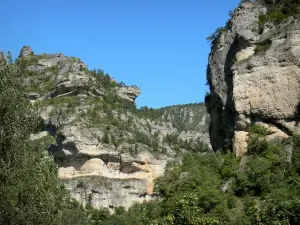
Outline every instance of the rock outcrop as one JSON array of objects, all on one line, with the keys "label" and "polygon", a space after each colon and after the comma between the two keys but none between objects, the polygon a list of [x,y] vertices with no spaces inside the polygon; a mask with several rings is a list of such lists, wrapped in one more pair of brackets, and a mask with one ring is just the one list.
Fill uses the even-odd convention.
[{"label": "rock outcrop", "polygon": [[[168,160],[178,156],[175,154],[188,149],[195,149],[202,139],[207,142],[207,116],[205,112],[197,124],[202,128],[201,132],[187,130],[183,132],[175,127],[172,120],[164,119],[161,112],[157,111],[158,117],[149,116],[146,112],[135,109],[135,100],[141,91],[135,86],[127,86],[123,83],[118,83],[101,70],[95,71],[89,71],[86,64],[76,57],[68,57],[61,54],[50,54],[34,55],[30,47],[23,47],[17,62],[20,67],[27,95],[31,102],[39,107],[41,133],[32,136],[32,140],[51,136],[55,139],[49,149],[54,156],[59,168],[59,178],[61,182],[74,198],[84,205],[88,204],[95,208],[105,207],[112,210],[116,207],[121,206],[127,208],[134,203],[156,198],[153,192],[154,179],[164,174],[164,169]],[[194,117],[191,113],[189,120]]]},{"label": "rock outcrop", "polygon": [[210,86],[211,94],[206,97],[206,106],[211,117],[210,130],[210,138],[213,149],[217,150],[224,147],[226,140],[232,143],[236,155],[242,155],[246,152],[247,142],[247,129],[251,124],[260,123],[272,128],[274,132],[272,138],[285,138],[300,130],[299,123],[300,55],[300,23],[295,19],[289,18],[276,25],[267,22],[263,28],[259,24],[259,15],[266,13],[266,8],[257,3],[246,2],[241,4],[235,11],[226,28],[214,42],[209,58],[207,78]]},{"label": "rock outcrop", "polygon": [[118,88],[117,93],[117,95],[121,98],[125,99],[133,103],[134,103],[135,99],[139,96],[141,92],[139,88],[135,86],[124,86],[120,88]]},{"label": "rock outcrop", "polygon": [[30,46],[25,46],[21,49],[20,53],[19,58],[22,58],[26,56],[34,54],[33,53],[33,52]]}]

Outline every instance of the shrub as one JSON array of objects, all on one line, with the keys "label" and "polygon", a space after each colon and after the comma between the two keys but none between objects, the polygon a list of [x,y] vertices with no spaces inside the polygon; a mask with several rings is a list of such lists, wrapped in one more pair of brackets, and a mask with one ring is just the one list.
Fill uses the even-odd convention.
[{"label": "shrub", "polygon": [[255,50],[254,50],[256,54],[261,52],[265,52],[270,48],[272,43],[271,40],[268,39],[268,40],[263,43],[260,43],[256,45]]},{"label": "shrub", "polygon": [[269,0],[261,0],[261,2],[265,5],[267,9],[267,13],[263,15],[262,13],[259,17],[259,24],[262,28],[263,27],[265,23],[269,21],[274,23],[277,24],[281,22],[285,19],[291,16],[297,17],[299,16],[300,2],[299,0],[275,0],[277,1]]},{"label": "shrub", "polygon": [[213,34],[212,34],[205,39],[210,43],[211,43],[211,46],[213,46],[218,38],[221,36],[222,32],[223,32],[227,29],[224,27],[218,27]]},{"label": "shrub", "polygon": [[292,162],[295,169],[298,174],[300,173],[300,135],[296,135],[296,133],[293,137],[293,147]]},{"label": "shrub", "polygon": [[269,134],[270,134],[270,132],[266,127],[259,125],[255,124],[251,126],[250,126],[247,131],[248,131],[250,135],[257,135],[259,136],[264,137]]},{"label": "shrub", "polygon": [[106,143],[107,144],[111,143],[110,142],[110,137],[108,133],[106,132],[105,132],[102,138],[102,142]]}]

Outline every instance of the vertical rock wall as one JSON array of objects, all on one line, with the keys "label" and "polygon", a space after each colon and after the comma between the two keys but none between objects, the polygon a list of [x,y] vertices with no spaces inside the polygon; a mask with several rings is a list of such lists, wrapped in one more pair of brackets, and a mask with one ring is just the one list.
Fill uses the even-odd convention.
[{"label": "vertical rock wall", "polygon": [[243,155],[246,151],[248,135],[246,130],[251,124],[258,123],[268,127],[274,138],[286,138],[294,132],[299,132],[298,117],[300,78],[300,22],[290,18],[278,25],[266,24],[262,33],[258,22],[260,14],[266,12],[265,8],[256,3],[247,2],[240,5],[229,22],[226,29],[215,42],[210,53],[207,77],[211,92],[206,98],[206,105],[211,117],[210,130],[210,140],[214,150],[222,149],[227,144],[232,145],[236,155]]}]

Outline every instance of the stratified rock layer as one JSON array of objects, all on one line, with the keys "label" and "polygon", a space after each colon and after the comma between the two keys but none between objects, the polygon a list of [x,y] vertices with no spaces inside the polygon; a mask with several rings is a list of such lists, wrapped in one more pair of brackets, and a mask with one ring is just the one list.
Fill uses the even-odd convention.
[{"label": "stratified rock layer", "polygon": [[[22,49],[17,62],[22,73],[22,78],[29,100],[38,106],[41,120],[41,133],[33,135],[31,139],[36,139],[51,135],[55,142],[50,146],[49,150],[54,156],[59,168],[59,178],[64,186],[70,191],[71,196],[84,205],[88,204],[95,208],[105,207],[113,211],[115,207],[122,206],[127,208],[136,202],[146,201],[156,197],[153,193],[154,179],[163,175],[167,161],[175,157],[177,151],[184,151],[188,148],[195,148],[201,139],[207,143],[208,138],[206,121],[208,117],[206,113],[197,114],[197,126],[201,130],[185,131],[180,131],[172,125],[173,119],[165,120],[158,111],[156,119],[139,113],[135,106],[135,100],[141,92],[137,86],[127,86],[114,80],[102,71],[89,71],[86,64],[76,57],[68,57],[61,54],[50,54],[34,55],[32,49],[28,46]],[[186,119],[192,124],[194,114],[188,110],[183,110]],[[203,107],[199,105],[203,111]]]}]

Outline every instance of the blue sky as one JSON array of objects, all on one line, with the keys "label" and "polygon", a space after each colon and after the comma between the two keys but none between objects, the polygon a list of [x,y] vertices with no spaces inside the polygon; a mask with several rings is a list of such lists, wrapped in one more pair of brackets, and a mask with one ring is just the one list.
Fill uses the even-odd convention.
[{"label": "blue sky", "polygon": [[68,56],[76,56],[82,59],[90,69],[100,68],[119,81],[123,81],[127,84],[131,85],[135,84],[141,88],[142,93],[137,99],[137,106],[160,107],[170,105],[204,101],[205,92],[209,89],[205,86],[206,80],[206,67],[210,47],[205,39],[218,27],[224,25],[228,18],[228,12],[238,6],[239,0],[214,0],[209,1],[191,0],[90,0],[81,1],[61,0],[45,1],[41,0],[13,1],[2,0],[0,9],[1,23],[0,49],[6,52],[10,50],[16,57],[23,45],[30,45],[36,54],[44,52],[51,53],[61,52]]}]

